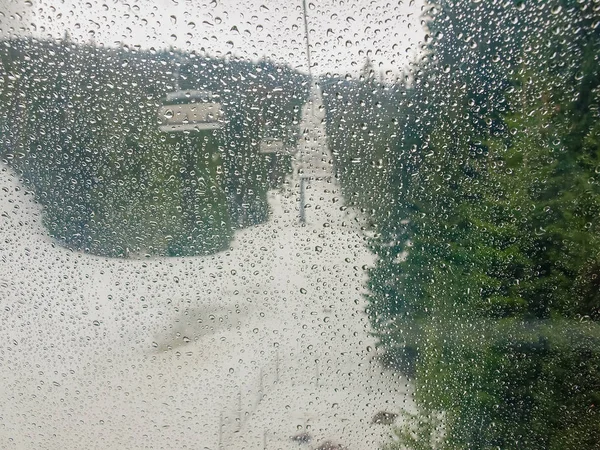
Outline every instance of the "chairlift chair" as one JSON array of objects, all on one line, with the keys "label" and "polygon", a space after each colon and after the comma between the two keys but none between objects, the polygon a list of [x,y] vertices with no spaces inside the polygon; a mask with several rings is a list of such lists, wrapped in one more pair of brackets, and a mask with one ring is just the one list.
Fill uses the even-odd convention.
[{"label": "chairlift chair", "polygon": [[196,90],[180,90],[167,94],[164,104],[158,108],[159,130],[163,132],[175,132],[192,131],[213,130],[222,128],[224,123],[224,116],[221,105],[217,100],[217,96],[209,92]]},{"label": "chairlift chair", "polygon": [[261,139],[259,146],[259,153],[266,154],[278,153],[281,154],[286,152],[284,142],[280,139],[266,136]]}]

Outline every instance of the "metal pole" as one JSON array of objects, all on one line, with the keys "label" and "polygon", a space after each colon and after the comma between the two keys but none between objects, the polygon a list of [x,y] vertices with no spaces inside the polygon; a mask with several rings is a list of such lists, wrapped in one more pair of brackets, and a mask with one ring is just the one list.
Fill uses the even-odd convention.
[{"label": "metal pole", "polygon": [[[309,32],[307,16],[307,5],[306,0],[302,0],[303,6],[303,18],[305,29],[306,49],[308,68],[309,76],[311,84],[311,93],[312,91],[312,65],[310,51],[310,47]],[[306,180],[301,174],[300,183],[300,223],[303,224],[306,222],[305,211],[305,186]],[[311,102],[311,111],[314,117],[314,105],[312,97],[309,101]]]},{"label": "metal pole", "polygon": [[302,176],[301,175],[300,182],[300,196],[299,219],[301,224],[302,224],[306,223],[305,208],[305,185],[306,179]]},{"label": "metal pole", "polygon": [[303,17],[305,29],[306,49],[308,65],[309,76],[312,78],[312,66],[310,52],[309,31],[308,27],[307,14],[307,7],[306,0],[303,0]]}]

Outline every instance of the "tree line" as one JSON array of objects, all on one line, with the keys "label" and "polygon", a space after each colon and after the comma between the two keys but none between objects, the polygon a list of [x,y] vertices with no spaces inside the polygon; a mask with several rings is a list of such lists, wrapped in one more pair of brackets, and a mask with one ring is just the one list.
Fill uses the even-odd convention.
[{"label": "tree line", "polygon": [[[263,135],[279,138],[291,145],[296,141],[300,107],[308,96],[308,78],[287,67],[276,65],[268,61],[250,62],[232,59],[228,61],[172,50],[141,50],[125,46],[114,48],[71,42],[66,35],[62,40],[11,39],[0,42],[0,153],[33,189],[44,210],[44,223],[52,236],[67,247],[100,255],[118,257],[138,255],[195,255],[211,253],[228,247],[235,229],[262,222],[268,219],[267,190],[281,183],[284,175],[292,169],[289,157],[259,154],[258,147]],[[215,131],[159,132],[157,112],[169,92],[189,89],[206,91],[218,96],[226,118],[223,128]]]},{"label": "tree line", "polygon": [[[368,314],[385,353],[384,363],[414,379],[419,411],[396,430],[396,438],[388,448],[507,449],[569,449],[600,448],[600,158],[600,6],[597,2],[572,0],[531,1],[515,0],[441,0],[425,2],[426,44],[404,79],[391,86],[377,82],[367,69],[360,80],[324,80],[328,113],[328,129],[345,195],[368,214],[371,221],[371,246],[378,259],[369,276]],[[351,167],[353,159],[371,171],[368,177]],[[351,145],[342,146],[342,134],[349,134]]]}]

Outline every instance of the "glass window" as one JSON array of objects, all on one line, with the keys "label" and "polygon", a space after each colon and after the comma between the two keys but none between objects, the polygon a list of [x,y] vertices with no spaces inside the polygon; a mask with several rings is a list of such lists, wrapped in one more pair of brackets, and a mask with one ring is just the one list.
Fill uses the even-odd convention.
[{"label": "glass window", "polygon": [[388,449],[593,449],[600,443],[600,54],[600,3],[596,0],[272,0],[260,2],[233,0],[42,1],[0,0],[0,425],[0,448],[13,449]]}]

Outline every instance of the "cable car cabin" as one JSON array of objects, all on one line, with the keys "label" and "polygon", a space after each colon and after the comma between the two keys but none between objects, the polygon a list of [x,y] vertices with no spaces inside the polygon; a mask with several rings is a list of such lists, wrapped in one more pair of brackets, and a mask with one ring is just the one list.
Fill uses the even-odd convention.
[{"label": "cable car cabin", "polygon": [[163,132],[175,132],[199,130],[212,130],[222,128],[224,121],[224,116],[222,111],[221,104],[215,101],[215,96],[211,93],[203,91],[189,90],[185,91],[181,90],[167,94],[165,103],[158,110],[159,130]]}]

